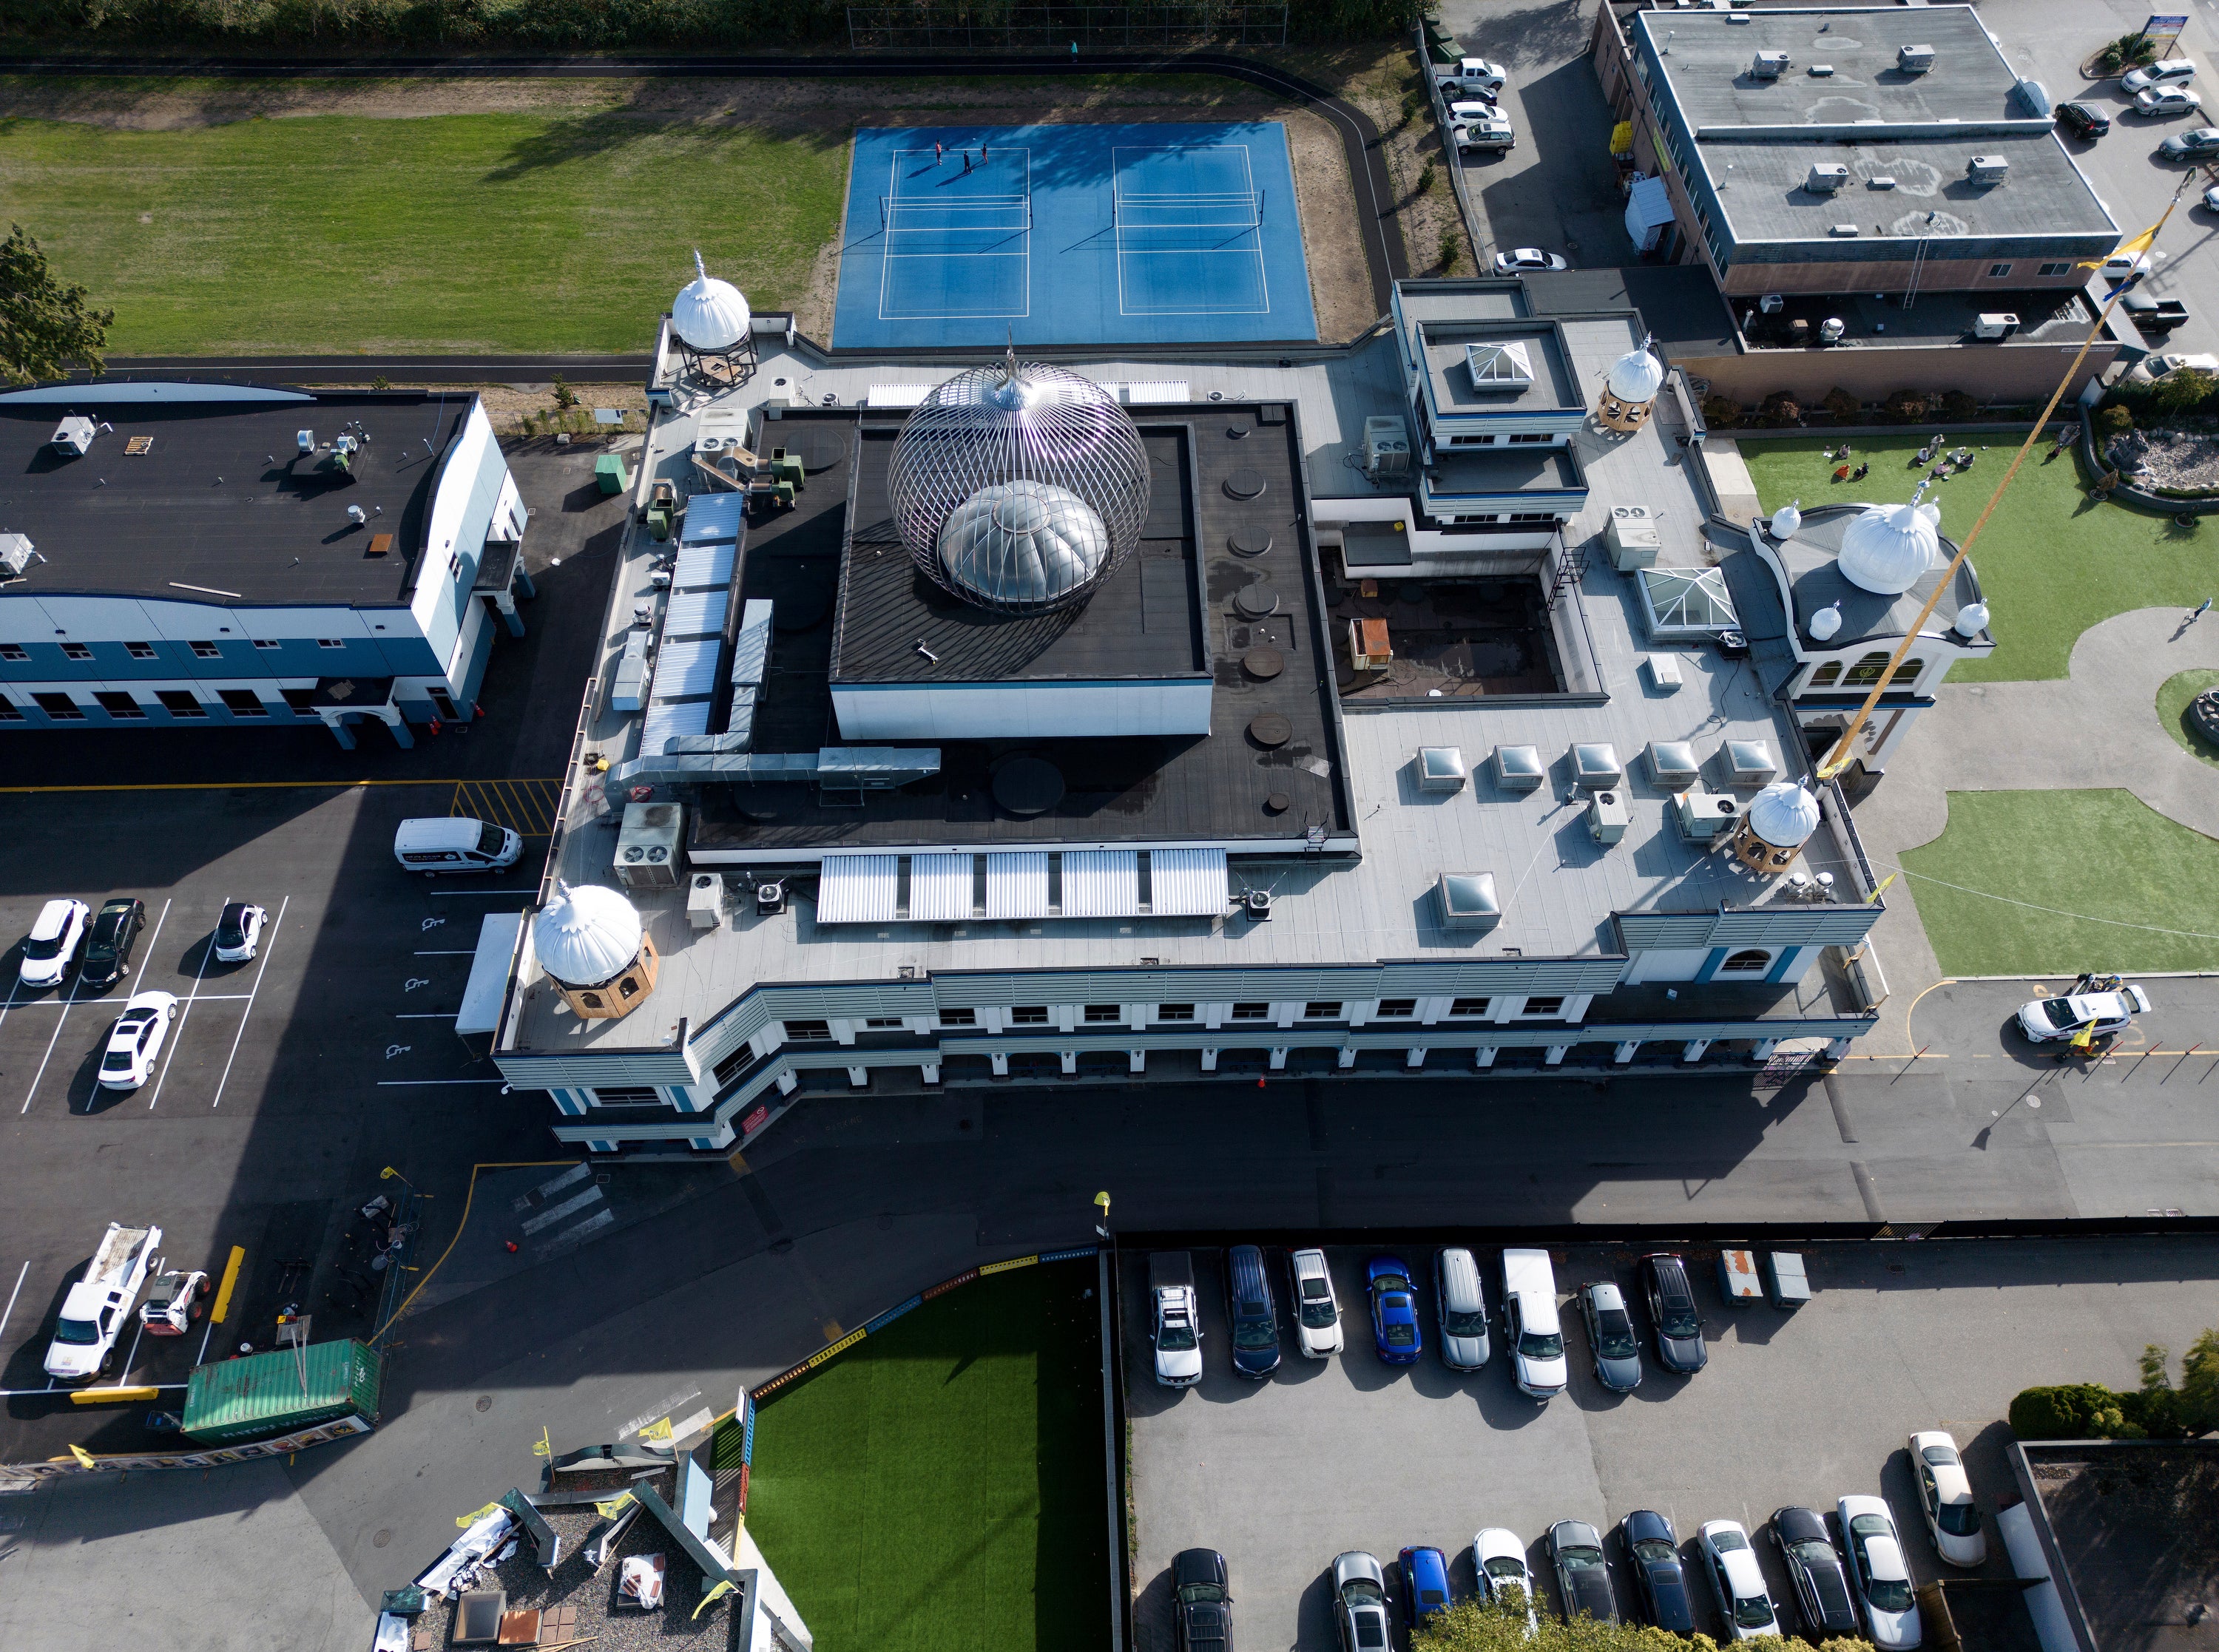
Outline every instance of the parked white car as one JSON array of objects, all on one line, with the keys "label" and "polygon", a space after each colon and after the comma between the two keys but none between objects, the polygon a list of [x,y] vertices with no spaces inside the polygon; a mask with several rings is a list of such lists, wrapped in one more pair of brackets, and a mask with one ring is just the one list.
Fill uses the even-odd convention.
[{"label": "parked white car", "polygon": [[2140,115],[2153,118],[2174,118],[2194,113],[2202,107],[2200,95],[2192,90],[2175,85],[2148,88],[2134,95],[2134,107]]},{"label": "parked white car", "polygon": [[2143,363],[2145,370],[2152,380],[2160,379],[2176,372],[2192,371],[2219,374],[2219,354],[2169,352],[2149,356]]},{"label": "parked white car", "polygon": [[159,991],[133,994],[111,1031],[97,1078],[100,1088],[120,1090],[136,1090],[150,1077],[176,1013],[178,1000],[174,995]]},{"label": "parked white car", "polygon": [[227,904],[222,910],[211,943],[216,961],[233,963],[249,961],[256,956],[259,939],[268,916],[263,908],[243,901]]},{"label": "parked white car", "polygon": [[57,898],[46,903],[23,945],[18,978],[25,987],[53,987],[62,984],[83,946],[91,912],[84,902],[68,898]]},{"label": "parked white car", "polygon": [[1873,1495],[1849,1495],[1837,1500],[1837,1510],[1854,1590],[1863,1609],[1872,1642],[1882,1652],[1915,1652],[1923,1642],[1922,1623],[1894,1522],[1885,1501]]},{"label": "parked white car", "polygon": [[1344,1340],[1337,1299],[1323,1252],[1316,1248],[1294,1251],[1290,1259],[1293,1280],[1299,1347],[1304,1357],[1322,1359],[1343,1351]]},{"label": "parked white car", "polygon": [[1497,274],[1508,275],[1533,271],[1561,271],[1569,269],[1569,262],[1559,255],[1550,254],[1539,248],[1522,247],[1497,253],[1493,262]]},{"label": "parked white car", "polygon": [[2117,1032],[2131,1025],[2135,1014],[2148,1012],[2151,1003],[2140,985],[2126,984],[2116,991],[2096,993],[2060,995],[2033,1000],[2023,1005],[2017,1018],[2026,1037],[2038,1042],[2070,1038],[2085,1027],[2098,1037]]},{"label": "parked white car", "polygon": [[1538,1635],[1538,1617],[1534,1605],[1536,1592],[1522,1542],[1508,1529],[1488,1528],[1476,1533],[1472,1547],[1476,1578],[1482,1598],[1491,1602],[1498,1600],[1512,1607],[1522,1601],[1526,1616],[1528,1637]]},{"label": "parked white car", "polygon": [[1781,1636],[1777,1612],[1767,1590],[1755,1552],[1742,1525],[1728,1519],[1705,1523],[1698,1531],[1699,1550],[1725,1624],[1733,1642]]},{"label": "parked white car", "polygon": [[1450,134],[1460,148],[1505,150],[1515,147],[1515,127],[1507,115],[1485,103],[1467,102],[1454,104],[1451,109]]},{"label": "parked white car", "polygon": [[1918,1476],[1922,1510],[1937,1552],[1945,1562],[1959,1567],[1977,1567],[1985,1562],[1986,1550],[1977,1506],[1953,1438],[1944,1431],[1926,1431],[1909,1436],[1909,1450]]},{"label": "parked white car", "polygon": [[2122,78],[2122,88],[2131,96],[2155,87],[2185,84],[2194,78],[2197,67],[2193,61],[2184,57],[2158,60],[2142,68],[2131,71]]}]

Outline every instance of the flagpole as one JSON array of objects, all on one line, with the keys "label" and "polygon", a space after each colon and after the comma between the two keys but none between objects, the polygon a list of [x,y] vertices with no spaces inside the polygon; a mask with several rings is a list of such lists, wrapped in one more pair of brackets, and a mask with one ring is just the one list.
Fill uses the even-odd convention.
[{"label": "flagpole", "polygon": [[[1820,780],[1832,780],[1846,769],[1853,755],[1855,743],[1891,683],[1897,668],[1921,636],[1924,628],[2003,497],[2115,309],[2132,282],[2123,279],[2106,301],[2073,359],[1970,531],[1966,536],[1855,715],[1816,771]],[[2154,227],[2118,249],[2146,252],[2153,246],[2182,196],[2200,175],[2192,171],[2185,172],[2164,214]]]}]

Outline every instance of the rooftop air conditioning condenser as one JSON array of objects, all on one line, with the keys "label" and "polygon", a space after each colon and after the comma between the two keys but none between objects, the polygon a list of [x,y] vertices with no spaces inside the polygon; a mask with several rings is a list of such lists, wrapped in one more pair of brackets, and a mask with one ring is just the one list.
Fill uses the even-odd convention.
[{"label": "rooftop air conditioning condenser", "polygon": [[1410,447],[1406,425],[1399,416],[1373,416],[1366,418],[1363,442],[1363,458],[1364,472],[1371,477],[1406,476],[1410,471]]},{"label": "rooftop air conditioning condenser", "polygon": [[1811,193],[1831,194],[1844,187],[1849,178],[1849,168],[1842,164],[1820,163],[1812,165],[1805,188]]},{"label": "rooftop air conditioning condenser", "polygon": [[618,881],[630,889],[653,889],[676,887],[683,856],[683,804],[674,803],[627,804],[614,854],[614,869]]},{"label": "rooftop air conditioning condenser", "polygon": [[1753,59],[1750,72],[1754,78],[1769,79],[1780,78],[1790,67],[1791,60],[1788,53],[1776,51],[1758,52]]}]

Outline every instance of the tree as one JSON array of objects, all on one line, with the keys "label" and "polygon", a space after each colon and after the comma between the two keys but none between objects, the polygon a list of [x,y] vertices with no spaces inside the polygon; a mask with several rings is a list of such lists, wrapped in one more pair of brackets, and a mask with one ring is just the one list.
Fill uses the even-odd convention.
[{"label": "tree", "polygon": [[56,279],[37,243],[16,224],[5,243],[0,243],[0,379],[20,384],[61,377],[78,366],[96,374],[104,370],[101,354],[115,312],[89,308],[85,288]]},{"label": "tree", "polygon": [[[1498,1603],[1469,1599],[1435,1614],[1411,1636],[1412,1652],[1717,1652],[1717,1643],[1706,1636],[1697,1634],[1690,1641],[1645,1624],[1601,1623],[1584,1615],[1569,1624],[1545,1611],[1531,1632],[1523,1601]],[[1840,1637],[1823,1643],[1818,1652],[1874,1652],[1869,1642]]]},{"label": "tree", "polygon": [[2219,380],[2209,372],[2196,369],[2177,368],[2157,380],[2149,397],[2150,408],[2161,415],[2181,415],[2196,410],[2219,389]]}]

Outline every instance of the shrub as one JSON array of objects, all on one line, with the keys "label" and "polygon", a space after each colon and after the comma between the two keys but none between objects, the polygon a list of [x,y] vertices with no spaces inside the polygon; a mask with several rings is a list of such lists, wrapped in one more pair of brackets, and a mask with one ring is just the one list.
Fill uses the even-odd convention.
[{"label": "shrub", "polygon": [[1824,411],[1838,422],[1853,422],[1862,413],[1862,404],[1857,397],[1843,388],[1837,386],[1828,392],[1822,403]]},{"label": "shrub", "polygon": [[2150,392],[2149,405],[2153,411],[2162,415],[2175,416],[2193,412],[2213,397],[2215,390],[2219,390],[2219,380],[2209,372],[2190,369],[2178,369],[2156,381]]},{"label": "shrub", "polygon": [[1458,229],[1452,225],[1443,228],[1439,240],[1439,267],[1443,274],[1452,273],[1460,264],[1462,255],[1462,241]]},{"label": "shrub", "polygon": [[[1524,1601],[1507,1605],[1466,1599],[1433,1614],[1411,1637],[1412,1652],[1718,1652],[1716,1642],[1700,1633],[1686,1641],[1652,1626],[1633,1623],[1602,1623],[1584,1615],[1569,1624],[1546,1611],[1529,1630]],[[1839,1637],[1824,1642],[1818,1652],[1874,1652],[1869,1641]]]},{"label": "shrub", "polygon": [[1926,422],[1930,416],[1930,401],[1924,392],[1908,389],[1901,389],[1891,394],[1883,404],[1884,414],[1891,423],[1916,424]]},{"label": "shrub", "polygon": [[556,407],[566,410],[575,407],[578,402],[577,395],[563,375],[558,373],[553,379],[551,387]]},{"label": "shrub", "polygon": [[1429,194],[1435,186],[1438,174],[1438,165],[1436,158],[1428,157],[1421,169],[1416,185],[1416,193],[1421,196]]},{"label": "shrub", "polygon": [[2008,1410],[2008,1423],[2014,1435],[2022,1441],[2097,1438],[2090,1432],[2092,1421],[2106,1411],[2116,1411],[2117,1396],[2110,1389],[2096,1383],[2030,1388],[2014,1397]]},{"label": "shrub", "polygon": [[2098,432],[2105,438],[2129,433],[2135,427],[2132,413],[2125,407],[2114,404],[2101,407],[2093,417],[2093,422]]},{"label": "shrub", "polygon": [[1760,406],[1760,418],[1764,425],[1775,428],[1794,426],[1801,422],[1801,407],[1789,393],[1782,391],[1769,394]]},{"label": "shrub", "polygon": [[1712,428],[1731,428],[1739,423],[1743,411],[1739,403],[1721,394],[1714,394],[1706,397],[1702,405],[1702,413],[1706,425]]},{"label": "shrub", "polygon": [[2097,65],[2107,73],[2115,73],[2124,68],[2136,66],[2153,60],[2155,55],[2155,45],[2147,34],[2139,31],[2121,36],[2107,44],[2098,55]]},{"label": "shrub", "polygon": [[373,390],[381,392],[388,390],[392,388],[389,379],[385,376],[381,374],[375,376],[371,382],[370,387]]},{"label": "shrub", "polygon": [[1973,419],[1980,411],[1977,400],[1968,394],[1960,391],[1950,391],[1941,399],[1940,417],[1951,422],[1962,423]]}]

